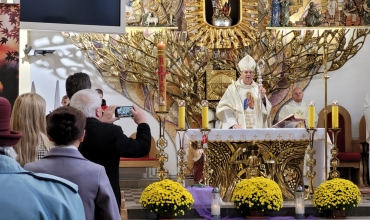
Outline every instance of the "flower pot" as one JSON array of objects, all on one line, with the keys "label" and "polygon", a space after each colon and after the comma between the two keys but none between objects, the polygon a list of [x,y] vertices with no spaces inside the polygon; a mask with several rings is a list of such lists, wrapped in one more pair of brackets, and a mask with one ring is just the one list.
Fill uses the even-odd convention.
[{"label": "flower pot", "polygon": [[346,210],[329,210],[331,211],[327,211],[326,216],[329,219],[346,219]]},{"label": "flower pot", "polygon": [[263,219],[267,219],[267,217],[266,217],[264,212],[261,210],[251,210],[250,209],[249,214],[250,215],[246,216],[246,219],[250,219],[251,220],[256,219],[260,220]]},{"label": "flower pot", "polygon": [[176,220],[177,218],[168,213],[160,213],[157,215],[157,219],[160,220],[170,220],[168,219]]}]

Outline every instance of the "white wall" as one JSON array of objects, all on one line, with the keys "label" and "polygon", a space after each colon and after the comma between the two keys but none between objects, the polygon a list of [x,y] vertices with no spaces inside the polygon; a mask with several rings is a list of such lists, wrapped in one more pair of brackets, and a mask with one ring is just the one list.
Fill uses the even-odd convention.
[{"label": "white wall", "polygon": [[[365,97],[370,91],[370,64],[369,60],[370,54],[370,39],[369,36],[366,40],[364,45],[360,51],[341,68],[337,71],[327,72],[330,77],[327,81],[327,105],[331,105],[333,100],[338,100],[340,104],[348,110],[351,116],[352,122],[352,135],[354,139],[359,139],[359,122],[363,114],[363,106]],[[304,100],[315,100],[315,104],[317,113],[324,107],[324,80],[321,75],[319,75],[314,77],[307,88],[304,92]]]},{"label": "white wall", "polygon": [[[60,34],[56,32],[42,32],[30,31],[27,37],[21,36],[20,50],[23,50],[24,44],[27,43],[37,49],[55,49],[56,53],[44,56],[40,55],[24,58],[21,52],[20,72],[21,81],[26,81],[20,90],[22,92],[29,92],[32,81],[35,82],[37,93],[41,94],[47,101],[47,111],[51,111],[54,107],[55,86],[57,80],[59,80],[60,92],[60,96],[65,95],[65,79],[71,74],[82,71],[88,73],[92,82],[93,88],[101,88],[104,92],[104,96],[108,104],[125,105],[133,105],[128,99],[105,84],[103,79],[90,62],[84,57],[80,51],[65,38]],[[334,100],[338,100],[341,105],[348,109],[352,117],[352,134],[354,138],[358,138],[358,127],[359,121],[363,114],[363,104],[366,94],[370,92],[369,84],[370,78],[370,62],[367,60],[370,55],[370,40],[368,39],[363,47],[358,54],[343,66],[340,70],[329,73],[330,78],[328,81],[328,105]],[[305,92],[304,100],[315,100],[317,113],[324,107],[324,81],[321,75],[314,77]],[[166,150],[169,155],[169,161],[165,164],[171,175],[177,174],[176,155],[176,150],[173,143],[169,141],[169,145]],[[122,127],[127,136],[136,131],[136,125],[130,118],[120,120],[114,123]],[[151,114],[146,113],[152,132],[152,136],[157,140],[159,136],[159,125],[157,121]],[[30,73],[27,72],[28,63]],[[30,54],[34,54],[32,50]],[[167,140],[171,139],[167,136]]]}]

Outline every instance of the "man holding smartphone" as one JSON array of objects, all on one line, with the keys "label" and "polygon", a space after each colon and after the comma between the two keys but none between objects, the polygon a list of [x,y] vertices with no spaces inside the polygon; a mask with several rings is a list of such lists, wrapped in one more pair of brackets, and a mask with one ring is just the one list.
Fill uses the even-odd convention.
[{"label": "man holding smartphone", "polygon": [[[65,87],[68,98],[71,100],[72,96],[77,92],[84,89],[91,89],[91,83],[90,78],[87,73],[79,72],[71,75],[67,78]],[[115,121],[120,119],[117,117],[112,117],[114,113],[117,106],[115,105],[110,105],[110,106],[104,109],[104,113],[103,116],[101,116],[99,120],[103,122],[109,123],[113,123]],[[100,99],[100,94],[99,97]]]},{"label": "man holding smartphone", "polygon": [[83,141],[79,146],[79,150],[85,158],[93,162],[104,166],[117,201],[118,206],[120,209],[121,200],[119,182],[119,165],[120,157],[129,157],[133,158],[147,156],[150,150],[151,138],[150,126],[149,128],[145,114],[139,107],[135,106],[130,110],[134,122],[138,125],[137,130],[136,139],[127,137],[123,132],[121,127],[116,125],[100,121],[101,116],[102,117],[101,102],[99,95],[93,90],[89,89],[85,89],[77,92],[73,95],[70,102],[70,106],[74,107],[81,111],[86,117],[85,137]]}]

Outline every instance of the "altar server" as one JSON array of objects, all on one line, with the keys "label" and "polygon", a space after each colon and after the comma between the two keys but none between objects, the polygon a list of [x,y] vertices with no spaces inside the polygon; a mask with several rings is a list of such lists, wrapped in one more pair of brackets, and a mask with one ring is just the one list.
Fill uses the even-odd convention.
[{"label": "altar server", "polygon": [[220,122],[220,128],[225,129],[231,128],[232,129],[261,128],[267,128],[269,116],[271,109],[271,104],[267,98],[265,89],[253,80],[256,67],[256,61],[249,55],[244,56],[238,64],[241,74],[240,78],[235,82],[232,83],[227,89],[219,103],[216,110],[216,114]]},{"label": "altar server", "polygon": [[370,93],[368,93],[365,98],[364,107],[363,112],[364,110],[364,115],[366,123],[366,140],[369,144],[370,140],[370,134],[369,136],[370,132]]}]

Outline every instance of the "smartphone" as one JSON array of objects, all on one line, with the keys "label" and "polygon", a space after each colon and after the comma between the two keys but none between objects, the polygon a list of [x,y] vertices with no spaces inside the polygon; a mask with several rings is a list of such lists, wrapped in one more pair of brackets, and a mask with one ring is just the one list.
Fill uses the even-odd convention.
[{"label": "smartphone", "polygon": [[131,117],[134,115],[132,115],[130,110],[134,107],[132,106],[118,106],[115,110],[115,117],[123,118],[127,117]]}]

